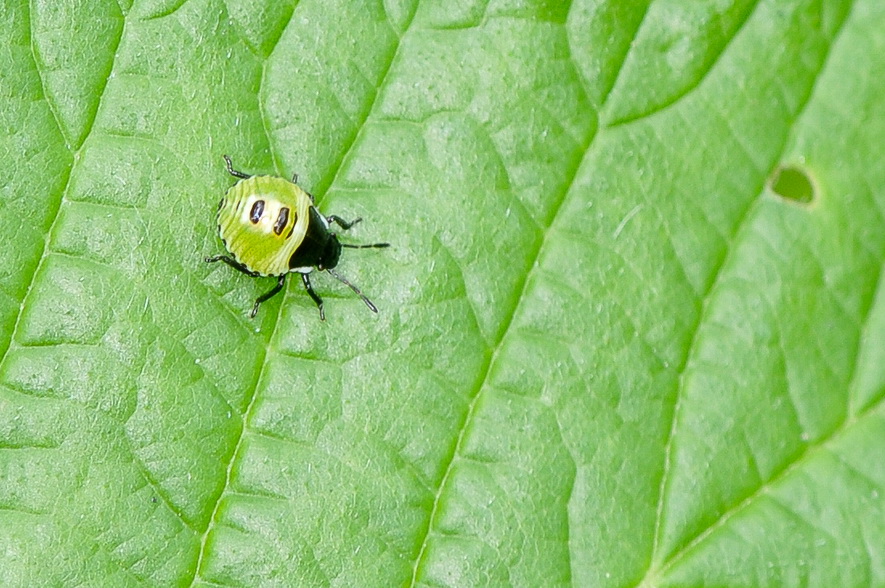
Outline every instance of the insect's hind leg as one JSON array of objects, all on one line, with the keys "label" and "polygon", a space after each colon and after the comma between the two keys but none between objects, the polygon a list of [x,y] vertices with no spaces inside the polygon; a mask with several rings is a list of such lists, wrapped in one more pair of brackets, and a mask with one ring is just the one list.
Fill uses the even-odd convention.
[{"label": "insect's hind leg", "polygon": [[362,220],[363,218],[359,217],[349,222],[336,215],[331,215],[325,218],[330,224],[334,222],[339,225],[342,229],[347,230]]},{"label": "insect's hind leg", "polygon": [[286,274],[284,274],[280,276],[279,275],[277,283],[273,288],[264,294],[257,298],[250,314],[250,318],[254,318],[257,314],[259,308],[262,303],[268,300],[280,292],[284,286],[286,277]]},{"label": "insect's hind leg", "polygon": [[249,269],[241,263],[231,257],[224,255],[216,255],[214,256],[205,258],[205,262],[209,263],[221,261],[241,272],[252,277],[258,277],[260,274]]},{"label": "insect's hind leg", "polygon": [[251,177],[250,175],[233,169],[232,165],[232,161],[228,155],[223,155],[224,160],[226,161],[226,165],[228,173],[233,176],[239,178],[243,179],[247,179]]}]

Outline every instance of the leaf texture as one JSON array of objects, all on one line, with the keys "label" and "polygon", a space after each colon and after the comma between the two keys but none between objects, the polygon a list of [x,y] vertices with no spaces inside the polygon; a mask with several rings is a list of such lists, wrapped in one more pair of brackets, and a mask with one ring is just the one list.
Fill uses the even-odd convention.
[{"label": "leaf texture", "polygon": [[[885,586],[885,289],[881,286],[885,241],[885,102],[885,6],[875,0],[802,0],[749,2],[482,1],[150,0],[0,0],[0,153],[5,163],[0,188],[0,586]],[[296,279],[249,320],[252,301],[272,285],[202,261],[223,250],[214,227],[215,205],[230,184],[221,154],[248,173],[296,176],[324,213],[364,219],[341,240],[392,243],[390,250],[346,251],[339,270],[377,302],[374,316],[343,285],[319,274],[313,284],[326,301],[325,323]],[[811,201],[800,201],[776,178],[784,167],[808,182]]]}]

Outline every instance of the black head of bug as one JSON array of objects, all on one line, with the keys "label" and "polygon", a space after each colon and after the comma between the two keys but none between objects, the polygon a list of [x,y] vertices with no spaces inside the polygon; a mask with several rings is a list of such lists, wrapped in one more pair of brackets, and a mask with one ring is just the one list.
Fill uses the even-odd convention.
[{"label": "black head of bug", "polygon": [[342,247],[335,234],[330,232],[330,234],[324,250],[319,261],[316,265],[320,270],[330,269],[336,267],[339,261]]},{"label": "black head of bug", "polygon": [[320,269],[334,268],[338,263],[341,251],[341,245],[335,234],[330,231],[327,224],[315,207],[311,207],[308,226],[303,241],[289,259],[289,268],[316,267]]}]

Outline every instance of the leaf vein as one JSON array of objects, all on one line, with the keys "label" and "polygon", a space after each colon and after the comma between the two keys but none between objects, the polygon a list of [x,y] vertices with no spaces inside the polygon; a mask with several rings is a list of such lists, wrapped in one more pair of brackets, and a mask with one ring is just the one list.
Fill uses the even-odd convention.
[{"label": "leaf vein", "polygon": [[[241,430],[227,467],[225,482],[216,500],[206,529],[201,538],[201,546],[194,568],[194,575],[189,585],[194,586],[198,580],[205,582],[200,575],[201,564],[206,554],[209,536],[215,526],[220,506],[225,496],[231,492],[231,474],[246,434],[249,418],[268,367],[268,353],[265,347],[260,371],[246,409],[243,414]],[[388,76],[402,43],[402,39],[410,26],[411,20],[402,35],[397,35],[398,42],[385,69],[380,76],[377,87],[365,112],[363,122],[350,144],[336,163],[337,168],[331,183],[334,184],[343,167],[344,162],[352,151],[366,122],[370,117],[381,89],[386,84]],[[277,161],[276,152],[268,126],[268,120],[263,101],[259,100],[259,107],[264,130],[277,171],[282,168]],[[284,305],[280,305],[270,336],[273,340],[277,330]],[[262,96],[266,78],[268,58],[264,63],[258,95]],[[267,55],[272,55],[283,36],[282,34]],[[284,30],[296,16],[294,10]],[[287,284],[284,296],[289,292]]]},{"label": "leaf vein", "polygon": [[[678,103],[684,98],[696,90],[714,68],[717,63],[725,53],[728,47],[737,37],[750,18],[753,13],[752,9],[745,11],[742,19],[737,25],[732,35],[726,41],[716,55],[709,61],[704,70],[697,75],[692,84],[687,85],[677,93],[646,111],[641,111],[624,118],[611,121],[610,126],[616,126],[632,122],[640,119],[649,117],[670,107]],[[759,1],[754,5],[759,7]]]},{"label": "leaf vein", "polygon": [[[726,243],[726,251],[715,271],[709,287],[703,296],[702,309],[695,326],[682,363],[679,369],[675,393],[676,397],[671,426],[665,443],[663,471],[660,484],[652,552],[647,575],[651,574],[654,563],[654,556],[658,551],[660,542],[666,492],[670,479],[673,441],[678,427],[680,411],[684,394],[686,370],[698,349],[699,335],[702,326],[707,320],[707,313],[724,270],[737,249],[740,233],[749,224],[762,200],[761,186],[759,193],[736,224],[733,233],[734,237]],[[694,545],[755,497],[767,486],[764,482],[757,492],[728,510],[706,529],[701,531],[695,538],[688,541],[684,547],[673,554],[661,565],[660,572],[662,573],[683,556]],[[798,124],[814,95],[814,88],[825,70],[832,49],[844,28],[847,18],[842,20],[830,44],[811,85],[812,90],[806,94],[804,103],[800,105],[791,126],[793,129]],[[775,160],[779,160],[782,153],[787,144],[787,132],[780,153]],[[779,479],[793,467],[789,466],[773,479]],[[866,324],[869,312],[863,321]],[[801,460],[800,456],[793,465]]]},{"label": "leaf vein", "polygon": [[[523,274],[523,280],[513,288],[520,293],[514,299],[514,303],[502,326],[498,331],[497,341],[488,346],[490,351],[482,368],[480,382],[469,403],[465,417],[459,428],[453,449],[447,461],[441,481],[435,495],[419,552],[415,559],[412,577],[409,584],[412,588],[416,585],[431,536],[436,532],[434,528],[442,497],[445,491],[456,461],[464,459],[460,454],[467,432],[471,427],[479,399],[486,388],[498,355],[504,346],[514,320],[524,300],[532,278],[541,269],[537,262],[541,257],[550,229],[555,223],[581,168],[579,164],[573,167],[571,176],[551,210],[549,217],[549,224],[542,233],[531,260],[528,271]],[[583,147],[583,151],[586,157],[594,136],[586,137]]]},{"label": "leaf vein", "polygon": [[[82,146],[91,135],[93,130],[94,118],[90,121],[80,148],[74,152],[68,142],[53,104],[45,90],[45,85],[40,70],[40,64],[39,53],[34,45],[33,38],[33,0],[30,1],[28,10],[29,26],[29,44],[34,63],[47,104],[54,117],[59,134],[64,138],[67,148],[75,156],[57,202],[53,203],[52,220],[46,233],[40,256],[21,301],[6,347],[0,355],[0,374],[6,361],[8,354],[14,343],[19,330],[24,309],[33,292],[37,279],[51,251],[50,244],[54,235],[60,216],[61,207],[66,202],[70,201],[67,195],[73,173],[73,167],[78,160],[76,156]],[[116,60],[116,51],[126,29],[125,17],[119,41],[114,50],[114,59],[109,70],[113,71]],[[100,105],[103,100],[107,87],[107,80],[102,87],[96,104]]]}]

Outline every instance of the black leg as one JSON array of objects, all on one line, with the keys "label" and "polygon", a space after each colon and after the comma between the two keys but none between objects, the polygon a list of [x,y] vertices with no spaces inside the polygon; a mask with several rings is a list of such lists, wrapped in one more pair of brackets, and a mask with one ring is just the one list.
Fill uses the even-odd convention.
[{"label": "black leg", "polygon": [[250,318],[254,318],[257,314],[259,308],[262,303],[268,300],[280,292],[284,286],[287,273],[278,277],[278,282],[271,290],[257,298],[250,314]]},{"label": "black leg", "polygon": [[233,169],[231,159],[227,155],[223,155],[223,157],[226,162],[227,166],[227,170],[229,174],[235,177],[243,179],[247,179],[251,177],[251,176],[242,172]]},{"label": "black leg", "polygon": [[260,274],[249,269],[245,266],[231,257],[224,255],[218,255],[205,258],[205,262],[211,263],[214,262],[221,261],[241,272],[252,277],[258,277]]},{"label": "black leg", "polygon": [[330,224],[334,222],[338,224],[342,229],[347,230],[351,228],[355,224],[361,221],[361,218],[357,218],[354,220],[349,222],[344,220],[340,217],[336,215],[331,215],[327,217],[327,220]]},{"label": "black leg", "polygon": [[319,311],[321,320],[325,321],[323,306],[323,301],[316,293],[313,289],[309,279],[309,274],[301,274],[303,284],[306,290],[309,295],[313,300],[317,306]]}]

